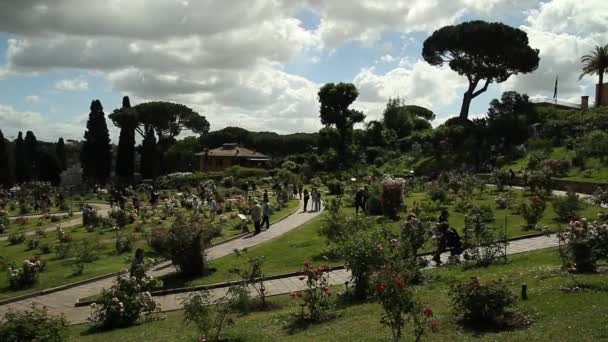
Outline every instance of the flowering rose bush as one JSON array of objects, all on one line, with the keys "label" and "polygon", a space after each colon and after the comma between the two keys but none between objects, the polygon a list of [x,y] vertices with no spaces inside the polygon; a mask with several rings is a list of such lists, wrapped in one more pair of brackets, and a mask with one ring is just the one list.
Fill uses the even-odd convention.
[{"label": "flowering rose bush", "polygon": [[0,340],[5,341],[64,341],[66,337],[68,322],[64,315],[56,316],[51,315],[45,307],[40,308],[32,304],[31,309],[20,311],[16,311],[10,308],[0,321]]},{"label": "flowering rose bush", "polygon": [[498,209],[507,209],[511,207],[511,206],[514,202],[516,197],[514,193],[510,191],[505,191],[507,192],[502,192],[495,196],[495,202]]},{"label": "flowering rose bush", "polygon": [[539,196],[534,196],[530,198],[528,203],[522,202],[519,206],[518,210],[520,215],[524,218],[527,223],[526,229],[534,229],[542,217],[544,212],[546,208],[546,204],[544,200]]},{"label": "flowering rose bush", "polygon": [[567,265],[574,268],[577,272],[592,272],[596,270],[596,263],[601,259],[608,260],[608,223],[604,222],[590,222],[583,218],[583,219],[571,221],[567,227],[559,233],[560,245],[560,253]]},{"label": "flowering rose bush", "polygon": [[133,210],[133,211],[124,210],[116,207],[109,213],[109,217],[114,220],[114,221],[118,227],[122,228],[129,224],[133,223],[137,217],[137,213]]},{"label": "flowering rose bush", "polygon": [[96,303],[91,305],[91,314],[88,319],[91,322],[102,328],[113,328],[131,325],[149,314],[160,311],[160,307],[152,298],[150,291],[155,288],[162,286],[162,281],[158,280],[146,275],[142,277],[130,277],[125,274],[125,269],[123,272],[117,276],[116,283],[108,289],[102,289],[100,298]]},{"label": "flowering rose bush", "polygon": [[412,322],[416,342],[420,341],[427,327],[431,326],[434,330],[438,328],[438,323],[433,322],[434,326],[430,324],[430,320],[433,314],[431,307],[423,307],[415,300],[411,289],[407,285],[407,280],[403,274],[399,274],[396,270],[386,265],[375,274],[375,293],[384,311],[381,319],[381,323],[386,325],[391,329],[392,335],[392,341],[400,341],[405,326],[407,322]]},{"label": "flowering rose bush", "polygon": [[16,290],[28,287],[32,285],[37,281],[39,277],[39,273],[43,271],[45,266],[45,263],[41,261],[36,257],[31,257],[31,258],[24,260],[20,268],[15,265],[14,264],[8,267],[8,276],[10,288]]},{"label": "flowering rose bush", "polygon": [[496,187],[498,191],[502,192],[509,183],[510,181],[510,175],[508,171],[500,169],[497,169],[492,172],[491,177],[492,182]]},{"label": "flowering rose bush", "polygon": [[[301,279],[305,281],[306,289],[299,292],[292,292],[290,296],[303,300],[303,306],[301,319],[305,319],[317,322],[330,318],[334,303],[332,296],[332,291],[329,285],[329,274],[330,270],[327,266],[321,265],[315,267],[310,261],[305,261],[301,270],[302,275]],[[306,307],[306,313],[304,310]]]},{"label": "flowering rose bush", "polygon": [[403,208],[403,192],[405,181],[401,178],[385,178],[381,183],[382,190],[382,194],[381,199],[384,215],[390,218],[394,218],[397,217],[397,213]]},{"label": "flowering rose bush", "polygon": [[565,196],[555,196],[553,202],[553,206],[555,211],[558,216],[558,219],[564,222],[569,222],[569,217],[572,215],[576,215],[579,210],[581,209],[582,205],[577,194],[575,192],[568,190]]}]

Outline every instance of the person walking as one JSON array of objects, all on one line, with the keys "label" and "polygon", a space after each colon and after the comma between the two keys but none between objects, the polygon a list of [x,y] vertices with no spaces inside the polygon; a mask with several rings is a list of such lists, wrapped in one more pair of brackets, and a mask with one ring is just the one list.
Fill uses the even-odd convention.
[{"label": "person walking", "polygon": [[270,206],[268,201],[265,201],[263,206],[262,209],[262,220],[261,224],[262,226],[266,225],[266,229],[267,231],[270,227],[269,219],[270,213]]},{"label": "person walking", "polygon": [[210,212],[211,220],[214,221],[218,207],[217,202],[215,199],[216,198],[212,198],[210,206]]},{"label": "person walking", "polygon": [[267,191],[265,188],[263,195],[263,200],[266,204],[269,200],[269,196]]},{"label": "person walking", "polygon": [[312,209],[310,210],[314,212],[317,211],[317,200],[316,202],[317,194],[317,189],[315,188],[313,188],[311,192]]},{"label": "person walking", "polygon": [[254,235],[260,234],[261,230],[262,208],[257,200],[254,203],[254,205],[251,210],[251,215],[254,225],[255,232]]},{"label": "person walking", "polygon": [[357,215],[359,213],[359,209],[363,210],[363,188],[359,188],[356,193],[355,196],[355,209]]},{"label": "person walking", "polygon": [[135,255],[131,263],[130,272],[130,277],[141,278],[145,275],[144,256],[144,251],[142,248],[138,248],[135,253]]},{"label": "person walking", "polygon": [[304,212],[308,211],[307,210],[307,205],[309,201],[310,198],[309,193],[307,189],[304,189],[303,196],[304,194]]},{"label": "person walking", "polygon": [[303,185],[301,184],[299,184],[298,187],[299,200],[302,200],[303,192]]}]

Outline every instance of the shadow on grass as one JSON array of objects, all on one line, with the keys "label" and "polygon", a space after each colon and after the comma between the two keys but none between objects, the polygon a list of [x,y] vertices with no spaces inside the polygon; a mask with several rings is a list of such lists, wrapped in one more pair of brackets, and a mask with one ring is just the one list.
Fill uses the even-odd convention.
[{"label": "shadow on grass", "polygon": [[217,268],[207,268],[202,275],[196,276],[185,276],[178,272],[170,273],[159,278],[163,281],[163,289],[169,289],[190,286],[190,282],[193,280],[209,276],[217,272]]},{"label": "shadow on grass", "polygon": [[523,330],[528,328],[533,323],[528,316],[519,312],[514,311],[512,312],[507,312],[501,317],[493,320],[477,321],[472,322],[460,320],[456,322],[466,331],[472,334],[476,337],[479,337],[485,334],[491,334],[508,331]]}]

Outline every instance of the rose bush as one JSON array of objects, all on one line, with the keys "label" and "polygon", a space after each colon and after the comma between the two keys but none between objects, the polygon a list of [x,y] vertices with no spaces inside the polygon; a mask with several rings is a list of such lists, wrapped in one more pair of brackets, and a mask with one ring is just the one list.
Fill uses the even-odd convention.
[{"label": "rose bush", "polygon": [[570,267],[579,272],[594,272],[596,269],[596,265],[599,260],[608,260],[608,223],[604,222],[590,222],[584,219],[576,219],[570,222],[566,228],[559,233],[560,245],[560,253],[565,262],[566,266]]},{"label": "rose bush", "polygon": [[329,285],[329,276],[330,268],[323,265],[315,266],[309,261],[305,261],[301,270],[301,279],[305,281],[305,289],[298,292],[292,292],[291,297],[299,299],[303,302],[303,307],[301,315],[301,320],[308,320],[317,322],[325,320],[330,318],[335,304],[332,295],[332,291]]},{"label": "rose bush", "polygon": [[112,328],[128,326],[133,324],[152,313],[160,311],[160,307],[152,298],[150,291],[155,288],[162,286],[162,281],[158,280],[146,275],[142,277],[129,277],[126,273],[126,269],[117,276],[115,284],[108,289],[102,289],[99,300],[95,303],[91,305],[91,314],[88,320],[97,326],[103,328]]}]

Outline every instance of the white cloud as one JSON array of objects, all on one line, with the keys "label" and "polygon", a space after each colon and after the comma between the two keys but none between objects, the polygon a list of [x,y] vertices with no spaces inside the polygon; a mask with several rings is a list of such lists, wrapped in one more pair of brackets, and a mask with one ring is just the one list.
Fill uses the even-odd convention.
[{"label": "white cloud", "polygon": [[386,54],[380,57],[380,61],[384,62],[385,63],[390,63],[398,59],[389,54]]},{"label": "white cloud", "polygon": [[25,101],[29,103],[36,103],[40,101],[39,96],[35,95],[29,95],[25,97]]},{"label": "white cloud", "polygon": [[593,95],[593,85],[597,79],[587,76],[583,82],[578,80],[581,70],[580,58],[591,51],[595,45],[606,44],[608,40],[608,33],[606,29],[608,22],[608,2],[601,0],[555,0],[544,4],[537,10],[531,11],[527,18],[527,24],[521,27],[528,35],[531,46],[540,50],[540,59],[539,68],[533,73],[511,77],[503,86],[503,90],[514,90],[534,96],[552,97],[554,88],[555,78],[559,75],[558,99],[579,103],[581,95]]},{"label": "white cloud", "polygon": [[360,96],[355,105],[366,110],[369,119],[378,118],[388,98],[400,97],[410,104],[414,104],[426,107],[436,111],[439,107],[451,104],[459,98],[462,89],[466,84],[466,80],[446,67],[439,68],[431,66],[422,60],[418,60],[414,63],[408,64],[404,63],[382,75],[377,74],[373,68],[364,69],[360,71],[354,79],[354,83],[360,91]]},{"label": "white cloud", "polygon": [[83,91],[88,89],[88,82],[85,80],[81,78],[76,78],[72,79],[67,79],[61,80],[55,83],[54,88],[58,90],[71,91]]}]

